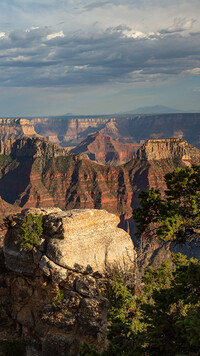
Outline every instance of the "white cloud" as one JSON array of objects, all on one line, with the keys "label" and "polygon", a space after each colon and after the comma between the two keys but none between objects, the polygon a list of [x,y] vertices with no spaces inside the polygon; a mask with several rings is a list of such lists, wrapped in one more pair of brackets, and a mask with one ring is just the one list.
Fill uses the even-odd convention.
[{"label": "white cloud", "polygon": [[26,61],[30,60],[30,57],[22,55],[19,55],[19,56],[11,58],[8,60],[17,61]]},{"label": "white cloud", "polygon": [[39,27],[37,26],[33,26],[25,30],[27,32],[31,32],[31,31],[39,29]]},{"label": "white cloud", "polygon": [[64,38],[65,36],[62,30],[61,31],[54,33],[52,33],[48,35],[47,35],[46,39],[47,37],[47,40],[50,40],[55,38],[60,37]]},{"label": "white cloud", "polygon": [[195,76],[200,75],[200,67],[195,67],[197,68],[193,68],[188,70],[183,71],[182,74],[194,75]]},{"label": "white cloud", "polygon": [[6,37],[6,33],[4,32],[0,32],[0,38],[5,38]]}]

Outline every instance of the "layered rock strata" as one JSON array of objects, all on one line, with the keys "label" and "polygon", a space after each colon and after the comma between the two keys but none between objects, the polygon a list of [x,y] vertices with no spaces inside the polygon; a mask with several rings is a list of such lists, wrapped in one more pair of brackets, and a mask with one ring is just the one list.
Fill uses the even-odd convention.
[{"label": "layered rock strata", "polygon": [[191,161],[199,156],[199,150],[194,147],[184,140],[176,138],[170,138],[168,139],[152,139],[147,141],[137,152],[137,159],[149,161],[154,160],[169,159],[174,160],[178,160],[190,165]]},{"label": "layered rock strata", "polygon": [[0,119],[0,139],[4,142],[10,139],[18,139],[27,136],[31,137],[40,135],[53,143],[57,143],[65,147],[70,147],[75,146],[87,138],[88,134],[93,134],[99,131],[103,134],[111,136],[112,139],[125,143],[141,144],[150,139],[164,139],[170,137],[178,138],[187,140],[191,144],[200,148],[199,132],[200,126],[200,113],[185,113],[183,114],[131,115],[120,115],[100,117],[59,117],[47,118],[23,119]]},{"label": "layered rock strata", "polygon": [[97,133],[89,135],[84,141],[80,143],[77,147],[73,148],[70,152],[77,154],[78,153],[86,153],[91,160],[94,160],[100,163],[108,165],[120,165],[125,163],[136,157],[135,156],[138,149],[141,145],[136,143],[135,144],[131,143],[121,143],[112,139],[110,136],[102,134],[98,132]]},{"label": "layered rock strata", "polygon": [[[105,348],[107,343],[106,338],[108,299],[102,296],[103,288],[102,279],[105,268],[119,265],[122,269],[132,267],[135,259],[135,253],[130,236],[124,231],[118,228],[119,218],[102,210],[73,210],[65,212],[55,209],[32,209],[25,211],[10,218],[10,225],[4,241],[4,249],[5,265],[1,261],[0,285],[0,301],[2,317],[0,321],[0,340],[18,340],[24,338],[26,343],[27,356],[43,356],[68,355],[74,356],[78,355],[79,346],[85,342],[90,344],[100,351]],[[21,224],[27,214],[42,215],[43,225],[43,233],[38,246],[29,251],[20,250],[20,244]]]},{"label": "layered rock strata", "polygon": [[12,139],[16,140],[17,139],[22,138],[26,136],[30,137],[39,136],[35,131],[33,124],[27,119],[14,119],[0,118],[0,138],[4,143],[9,140]]},{"label": "layered rock strata", "polygon": [[144,144],[139,150],[136,158],[121,166],[107,166],[93,162],[84,154],[70,154],[64,149],[43,140],[25,138],[11,143],[9,141],[4,147],[4,154],[0,155],[0,193],[1,201],[0,208],[3,216],[11,204],[15,211],[22,208],[56,206],[62,209],[89,208],[104,209],[121,217],[124,222],[131,217],[133,208],[138,207],[138,195],[141,190],[146,190],[152,187],[164,191],[166,187],[164,180],[165,174],[172,171],[177,167],[184,167],[193,163],[198,165],[200,161],[200,151],[181,139],[151,140]]},{"label": "layered rock strata", "polygon": [[94,133],[98,131],[102,134],[111,136],[115,140],[125,143],[143,143],[149,139],[163,139],[171,137],[183,139],[187,140],[191,144],[199,148],[200,148],[199,132],[200,128],[200,113],[185,113],[183,114],[165,114],[143,115],[116,115],[113,117],[97,117],[93,118],[89,117],[66,118],[58,118],[32,119],[31,123],[34,127],[37,133],[56,143],[59,143],[63,146],[69,147],[77,145],[86,138],[88,134]]}]

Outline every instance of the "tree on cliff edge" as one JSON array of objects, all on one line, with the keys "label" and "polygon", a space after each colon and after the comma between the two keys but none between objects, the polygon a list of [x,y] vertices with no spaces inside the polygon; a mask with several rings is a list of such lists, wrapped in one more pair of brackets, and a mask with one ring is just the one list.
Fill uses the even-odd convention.
[{"label": "tree on cliff edge", "polygon": [[145,192],[141,192],[139,196],[140,200],[140,207],[139,207],[133,211],[134,220],[137,224],[137,236],[140,237],[143,235],[150,236],[155,236],[155,234],[163,240],[175,240],[179,243],[185,243],[194,233],[199,224],[200,218],[200,166],[191,165],[191,167],[181,168],[177,168],[174,172],[166,174],[165,179],[167,187],[164,198],[162,198],[159,190],[151,189]]},{"label": "tree on cliff edge", "polygon": [[[137,298],[121,278],[111,279],[107,294],[110,303],[108,337],[110,341],[108,348],[101,356],[155,356],[159,355],[168,356],[200,356],[200,261],[193,259],[187,260],[186,256],[180,254],[172,255],[172,262],[164,261],[159,269],[147,268],[143,277],[143,289]],[[200,167],[193,166],[184,168],[178,168],[173,172],[166,175],[165,180],[167,187],[164,199],[158,190],[152,189],[146,192],[140,192],[140,207],[134,210],[134,218],[138,225],[137,236],[157,236],[165,240],[176,240],[179,244],[190,240],[200,225]],[[79,356],[99,356],[96,352],[88,350]]]}]

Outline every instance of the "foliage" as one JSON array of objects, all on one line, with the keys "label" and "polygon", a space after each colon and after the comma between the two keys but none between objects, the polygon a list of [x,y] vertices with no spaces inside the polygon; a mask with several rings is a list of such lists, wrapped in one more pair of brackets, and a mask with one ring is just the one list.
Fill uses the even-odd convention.
[{"label": "foliage", "polygon": [[151,269],[147,270],[143,279],[145,286],[144,292],[146,301],[141,303],[140,307],[142,318],[141,320],[146,324],[146,330],[143,334],[143,348],[146,343],[146,350],[150,356],[159,354],[166,355],[190,354],[197,355],[200,348],[200,317],[199,313],[200,307],[200,262],[194,258],[187,260],[185,256],[178,254],[172,256],[174,267],[165,262],[162,265],[158,270]]},{"label": "foliage", "polygon": [[140,200],[140,207],[134,210],[133,214],[135,222],[138,223],[137,230],[137,235],[139,237],[145,233],[149,235],[154,233],[155,230],[157,235],[164,240],[176,239],[180,243],[185,242],[188,237],[193,230],[192,229],[200,218],[200,166],[193,165],[192,167],[181,168],[177,168],[174,172],[166,174],[165,179],[167,189],[165,192],[165,198],[163,199],[159,191],[152,188],[151,190],[145,192],[141,192],[139,196]]},{"label": "foliage", "polygon": [[59,309],[63,307],[62,306],[64,300],[64,296],[63,292],[59,289],[58,288],[56,296],[52,299],[52,304],[56,309],[59,308]]},{"label": "foliage", "polygon": [[42,215],[36,215],[29,213],[31,214],[26,215],[23,224],[22,222],[20,238],[21,239],[20,246],[20,250],[29,250],[38,245],[40,237],[41,237],[43,232],[42,219]]},{"label": "foliage", "polygon": [[[102,352],[101,356],[155,356],[159,355],[170,356],[181,356],[188,355],[195,356],[200,355],[200,277],[200,262],[193,258],[189,260],[184,256],[180,254],[172,255],[172,262],[167,261],[163,262],[160,268],[156,269],[150,268],[146,269],[143,279],[144,288],[139,297],[134,297],[134,291],[117,272],[112,275],[108,285],[107,294],[110,303],[109,312],[109,322],[108,333],[109,345],[107,350]],[[81,350],[80,356],[95,356],[100,355],[90,346],[84,345]]]},{"label": "foliage", "polygon": [[60,303],[62,303],[64,299],[64,295],[62,291],[59,289],[58,289],[55,299]]},{"label": "foliage", "polygon": [[79,352],[79,356],[100,356],[100,352],[99,354],[98,352],[94,350],[93,346],[91,346],[85,343],[86,344],[81,345]]},{"label": "foliage", "polygon": [[[107,297],[109,301],[109,311],[108,318],[109,322],[108,333],[108,339],[110,342],[108,349],[102,354],[106,356],[119,355],[129,355],[129,350],[132,349],[133,339],[133,335],[132,331],[133,327],[133,315],[135,312],[135,301],[133,287],[134,281],[133,279],[131,284],[128,275],[123,275],[119,269],[115,269],[110,277],[108,281],[107,290]],[[133,277],[133,274],[130,275]]]}]

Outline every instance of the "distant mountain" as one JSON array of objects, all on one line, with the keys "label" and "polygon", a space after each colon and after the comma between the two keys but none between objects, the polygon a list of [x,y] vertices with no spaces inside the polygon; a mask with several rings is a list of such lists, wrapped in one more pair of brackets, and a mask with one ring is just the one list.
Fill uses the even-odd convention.
[{"label": "distant mountain", "polygon": [[173,113],[181,113],[182,111],[172,108],[165,106],[159,105],[155,105],[157,106],[150,106],[140,107],[136,109],[126,112],[126,114],[156,114]]}]

